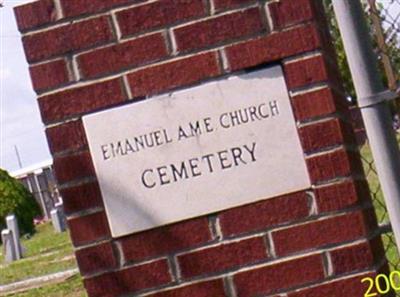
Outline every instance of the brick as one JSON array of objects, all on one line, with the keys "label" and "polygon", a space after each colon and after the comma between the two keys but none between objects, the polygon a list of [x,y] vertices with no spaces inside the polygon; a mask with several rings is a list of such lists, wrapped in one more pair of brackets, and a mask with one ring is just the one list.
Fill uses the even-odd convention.
[{"label": "brick", "polygon": [[361,147],[362,146],[367,142],[368,138],[365,130],[361,129],[363,130],[355,130],[354,132],[356,136],[356,138],[357,146]]},{"label": "brick", "polygon": [[84,280],[85,287],[91,297],[114,297],[122,294],[133,293],[146,289],[150,289],[159,286],[164,285],[171,282],[171,277],[169,274],[169,268],[166,260],[159,260],[149,263],[136,266],[122,270],[105,274]]},{"label": "brick", "polygon": [[216,11],[227,9],[236,8],[240,6],[252,3],[253,2],[255,2],[251,0],[214,0],[214,6]]},{"label": "brick", "polygon": [[126,261],[138,261],[146,258],[169,254],[188,248],[197,246],[212,240],[207,218],[195,219],[143,232],[121,239],[121,245]]},{"label": "brick", "polygon": [[339,177],[343,177],[348,176],[354,173],[360,172],[358,168],[356,168],[355,160],[351,153],[347,152],[343,149],[339,149],[328,153],[307,159],[306,162],[309,170],[311,181],[315,183]]},{"label": "brick", "polygon": [[211,297],[209,296],[217,297],[221,296],[221,297],[225,296],[223,281],[220,279],[210,281],[202,282],[187,286],[173,289],[150,295],[147,297],[188,297],[186,296],[195,297]]},{"label": "brick", "polygon": [[53,0],[42,0],[25,4],[14,8],[14,11],[18,27],[21,32],[38,27],[57,20],[57,13],[55,5]]},{"label": "brick", "polygon": [[99,186],[97,182],[90,182],[92,183],[87,183],[76,186],[65,188],[61,190],[61,195],[63,198],[63,203],[64,211],[67,215],[71,214],[75,212],[87,210],[91,208],[102,207],[104,206]]},{"label": "brick", "polygon": [[42,120],[46,123],[48,123],[89,112],[98,110],[98,109],[111,106],[124,101],[126,98],[122,90],[122,83],[120,79],[114,79],[94,84],[67,90],[39,98],[39,104],[42,115]]},{"label": "brick", "polygon": [[175,23],[197,17],[206,16],[206,8],[203,1],[199,0],[194,0],[190,1],[184,0],[164,0],[146,4],[129,9],[118,12],[117,17],[121,31],[122,36],[132,35],[146,30],[169,26]]},{"label": "brick", "polygon": [[354,206],[362,201],[366,201],[370,199],[369,189],[367,183],[360,181],[354,181],[351,180],[320,187],[315,190],[317,206],[320,213],[324,212],[335,211]]},{"label": "brick", "polygon": [[110,26],[108,17],[100,17],[92,19],[78,22],[33,34],[23,37],[23,44],[28,62],[34,62],[69,53],[78,50],[83,50],[98,45],[106,43],[114,39],[112,31]]},{"label": "brick", "polygon": [[226,48],[226,54],[229,62],[230,68],[233,71],[239,70],[245,68],[256,66],[264,63],[276,61],[295,55],[320,48],[321,44],[318,29],[313,25],[306,25],[301,27],[295,28],[284,32],[274,33],[267,36],[233,45]]},{"label": "brick", "polygon": [[81,120],[76,121],[68,122],[64,124],[56,126],[51,127],[46,129],[46,133],[49,146],[51,153],[53,154],[68,150],[77,150],[87,146],[87,142],[84,129]]},{"label": "brick", "polygon": [[68,225],[70,230],[70,234],[73,244],[77,246],[100,240],[105,239],[110,237],[110,232],[107,219],[105,212],[96,212],[98,213],[91,214],[84,216],[71,219],[68,220]]},{"label": "brick", "polygon": [[94,168],[91,157],[89,151],[85,151],[77,154],[58,157],[54,158],[54,167],[56,174],[57,180],[59,184],[65,183],[87,177],[95,176]]},{"label": "brick", "polygon": [[124,284],[128,284],[129,291],[133,292],[161,285],[166,284],[172,281],[171,279],[169,267],[166,260],[161,260],[145,264],[127,269],[120,272],[119,273]]},{"label": "brick", "polygon": [[356,106],[351,106],[350,109],[349,115],[350,115],[352,123],[354,127],[354,130],[363,130],[365,129],[365,125],[363,120],[361,110]]},{"label": "brick", "polygon": [[378,224],[377,217],[375,211],[376,210],[372,207],[364,210],[364,217],[365,223],[367,227],[367,230],[374,230],[378,228]]},{"label": "brick", "polygon": [[365,243],[358,244],[343,248],[338,249],[330,252],[334,275],[338,275],[346,273],[365,269],[372,268],[375,263],[374,254],[370,245],[368,242],[363,242]]},{"label": "brick", "polygon": [[33,87],[37,92],[52,88],[58,87],[71,81],[69,75],[66,62],[63,58],[55,61],[30,67],[30,74],[33,86]]},{"label": "brick", "polygon": [[369,273],[370,274],[359,275],[355,277],[352,277],[341,280],[330,282],[326,284],[319,285],[311,288],[304,289],[300,291],[288,294],[287,297],[316,297],[327,296],[332,297],[353,296],[355,297],[360,296],[364,296],[368,287],[366,283],[361,283],[361,280],[365,277],[375,277],[375,274]]},{"label": "brick", "polygon": [[295,1],[289,0],[282,0],[282,1],[270,3],[269,8],[270,13],[273,23],[275,29],[280,29],[288,26],[293,25],[304,22],[313,20],[315,17],[315,11],[313,5],[312,0],[299,0]]},{"label": "brick", "polygon": [[235,208],[222,212],[219,217],[222,233],[226,236],[230,236],[265,229],[291,221],[295,221],[307,217],[309,213],[307,198],[305,192],[299,192],[272,199],[270,199],[245,206]]},{"label": "brick", "polygon": [[349,119],[352,123],[354,134],[355,132],[357,145],[361,147],[363,145],[366,143],[367,139],[364,122],[362,117],[361,110],[357,108],[359,107],[354,106],[350,106],[348,114],[348,121]]},{"label": "brick", "polygon": [[368,228],[364,220],[362,212],[354,212],[352,213],[316,221],[276,231],[272,233],[276,254],[279,256],[283,256],[297,252],[319,248],[329,245],[358,239],[368,234]]},{"label": "brick", "polygon": [[289,63],[284,66],[284,70],[287,84],[289,89],[293,89],[305,86],[306,85],[322,82],[328,80],[328,71],[323,57],[319,55],[314,57],[294,62]]},{"label": "brick", "polygon": [[117,267],[118,263],[113,251],[112,244],[109,242],[102,244],[78,250],[75,253],[81,274],[84,275],[92,274],[103,270],[112,269]]},{"label": "brick", "polygon": [[345,139],[343,134],[341,121],[338,119],[331,119],[326,121],[308,125],[304,126],[299,129],[299,133],[303,148],[306,153],[307,153],[339,145],[344,143]]},{"label": "brick", "polygon": [[215,53],[207,53],[183,59],[151,67],[137,71],[129,75],[128,78],[132,93],[134,97],[139,97],[147,95],[151,95],[183,86],[195,83],[208,78],[214,77],[220,74],[217,58]]},{"label": "brick", "polygon": [[312,255],[314,256],[305,257],[257,268],[237,274],[233,277],[237,293],[238,296],[242,297],[261,296],[268,295],[280,289],[302,285],[313,282],[322,280],[324,277],[324,273],[321,255]]},{"label": "brick", "polygon": [[90,78],[102,75],[106,73],[120,71],[159,60],[162,58],[167,56],[167,50],[165,40],[161,33],[157,33],[151,35],[125,42],[112,46],[92,51],[78,57],[78,61],[82,75],[86,77]]},{"label": "brick", "polygon": [[136,3],[145,2],[145,0],[106,0],[108,1],[100,0],[61,0],[61,4],[65,17],[72,17],[81,15],[86,14],[92,14],[97,13],[119,6],[127,4],[132,4]]},{"label": "brick", "polygon": [[128,284],[126,284],[120,279],[120,275],[116,272],[111,272],[90,278],[83,279],[84,286],[89,297],[112,297],[119,296],[125,293],[125,294],[129,291]]},{"label": "brick", "polygon": [[230,40],[260,33],[265,29],[264,26],[259,8],[258,7],[235,13],[232,13],[204,21],[195,23],[175,29],[174,32],[178,50],[182,52],[219,44]]},{"label": "brick", "polygon": [[342,110],[346,109],[348,103],[343,99],[339,97],[329,88],[324,88],[318,90],[303,94],[292,97],[292,103],[296,119],[300,121],[304,121],[313,118],[329,115]]},{"label": "brick", "polygon": [[227,270],[236,268],[244,265],[258,262],[267,258],[266,247],[261,236],[236,242],[224,244],[178,256],[178,261],[180,268],[181,274],[183,278],[189,278],[205,274],[220,273]]}]

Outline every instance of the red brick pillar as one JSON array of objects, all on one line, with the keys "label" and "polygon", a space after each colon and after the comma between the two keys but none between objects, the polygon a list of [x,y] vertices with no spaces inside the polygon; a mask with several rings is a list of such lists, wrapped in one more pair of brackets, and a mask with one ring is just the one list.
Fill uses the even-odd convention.
[{"label": "red brick pillar", "polygon": [[[118,296],[124,294],[155,296],[195,297],[302,296],[363,296],[367,287],[359,282],[361,278],[386,268],[370,199],[351,127],[346,121],[348,108],[342,89],[320,0],[247,1],[243,0],[167,0],[152,1],[106,0],[40,0],[19,7],[15,10],[40,108],[51,150],[80,270],[90,296]],[[112,238],[80,117],[97,111],[132,102],[173,89],[191,86],[242,70],[266,66],[273,63],[283,66],[306,162],[312,182],[310,189],[170,225],[120,238]]]}]

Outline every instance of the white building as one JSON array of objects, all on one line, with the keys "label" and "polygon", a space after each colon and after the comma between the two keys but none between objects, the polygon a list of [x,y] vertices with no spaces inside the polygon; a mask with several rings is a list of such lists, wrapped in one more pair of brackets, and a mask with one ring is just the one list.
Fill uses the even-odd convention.
[{"label": "white building", "polygon": [[57,202],[59,202],[60,198],[56,184],[52,168],[53,162],[50,158],[49,160],[20,169],[10,173],[10,175],[20,181],[34,196],[40,206],[45,220],[48,220],[50,217],[50,212],[54,207]]}]

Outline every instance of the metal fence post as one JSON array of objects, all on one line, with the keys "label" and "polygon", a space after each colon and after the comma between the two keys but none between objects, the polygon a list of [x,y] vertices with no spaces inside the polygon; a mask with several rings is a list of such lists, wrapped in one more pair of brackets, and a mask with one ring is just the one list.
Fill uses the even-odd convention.
[{"label": "metal fence post", "polygon": [[353,0],[333,0],[333,6],[343,41],[345,50],[353,79],[358,99],[358,104],[361,110],[376,167],[388,210],[389,216],[394,234],[396,239],[397,247],[400,248],[400,152],[397,143],[395,133],[393,128],[389,106],[385,97],[391,97],[390,93],[386,92],[380,78],[377,64],[377,60],[374,54],[363,10],[360,2]]}]

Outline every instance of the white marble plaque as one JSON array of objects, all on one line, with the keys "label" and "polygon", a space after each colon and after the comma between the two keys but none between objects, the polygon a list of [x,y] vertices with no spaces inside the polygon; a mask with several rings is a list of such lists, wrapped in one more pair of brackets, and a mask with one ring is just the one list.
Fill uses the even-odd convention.
[{"label": "white marble plaque", "polygon": [[113,237],[121,236],[273,197],[309,188],[310,182],[281,67],[278,66],[209,83],[170,94],[88,115],[83,120],[89,144]]}]

